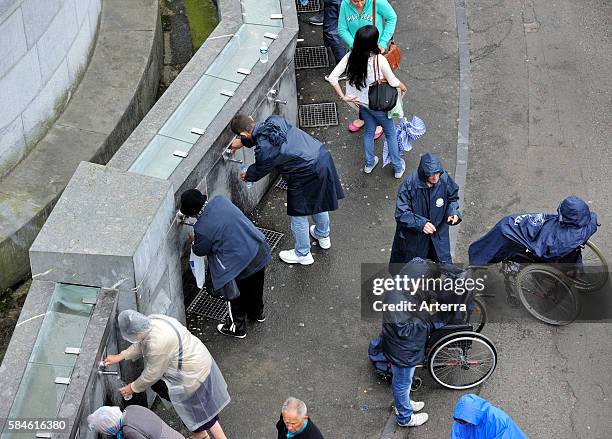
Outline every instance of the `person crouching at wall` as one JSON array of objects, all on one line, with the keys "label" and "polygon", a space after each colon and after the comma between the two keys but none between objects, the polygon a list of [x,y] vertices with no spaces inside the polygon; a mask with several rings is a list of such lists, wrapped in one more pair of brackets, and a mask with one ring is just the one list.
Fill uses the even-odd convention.
[{"label": "person crouching at wall", "polygon": [[182,434],[173,429],[152,411],[147,408],[136,405],[130,405],[122,412],[120,408],[115,406],[102,406],[88,416],[87,421],[90,430],[98,433],[116,437],[119,439],[185,439]]}]

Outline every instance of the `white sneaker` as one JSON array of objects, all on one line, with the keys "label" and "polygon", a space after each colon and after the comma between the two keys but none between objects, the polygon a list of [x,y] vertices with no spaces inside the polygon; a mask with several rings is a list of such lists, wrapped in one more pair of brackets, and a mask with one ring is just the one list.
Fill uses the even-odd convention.
[{"label": "white sneaker", "polygon": [[[425,404],[424,402],[420,402],[414,401],[411,400],[411,406],[413,410],[413,412],[418,412],[424,408]],[[396,407],[394,405],[393,409],[396,416],[399,416],[399,413]]]},{"label": "white sneaker", "polygon": [[314,260],[310,252],[305,256],[298,256],[294,249],[288,250],[279,252],[280,259],[289,264],[296,264],[298,263],[302,265],[309,265],[314,263]]},{"label": "white sneaker", "polygon": [[402,168],[400,172],[395,172],[394,175],[396,179],[401,179],[406,169],[406,164],[404,160],[405,159],[400,159],[400,160],[402,164]]},{"label": "white sneaker", "polygon": [[309,231],[310,229],[310,235],[318,241],[319,246],[323,249],[329,249],[331,246],[331,241],[329,236],[324,238],[319,238],[315,235],[315,231],[316,225],[311,225]]},{"label": "white sneaker", "polygon": [[364,172],[367,174],[371,173],[376,166],[378,164],[379,160],[378,156],[375,156],[374,159],[374,164],[371,166],[364,166]]},{"label": "white sneaker", "polygon": [[420,402],[414,401],[411,400],[411,404],[413,411],[414,412],[418,412],[424,408],[425,404],[424,402]]},{"label": "white sneaker", "polygon": [[406,424],[402,424],[398,422],[399,427],[414,427],[422,425],[429,419],[428,414],[424,413],[420,413],[416,414],[413,413],[411,417],[409,422]]}]

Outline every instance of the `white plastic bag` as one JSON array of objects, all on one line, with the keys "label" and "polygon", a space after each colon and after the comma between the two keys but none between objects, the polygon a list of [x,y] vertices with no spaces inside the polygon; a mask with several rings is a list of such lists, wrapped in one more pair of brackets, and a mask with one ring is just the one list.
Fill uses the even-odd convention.
[{"label": "white plastic bag", "polygon": [[193,249],[191,249],[189,261],[190,266],[193,274],[196,280],[197,287],[201,289],[204,285],[205,281],[205,262],[204,257],[201,257],[194,254]]},{"label": "white plastic bag", "polygon": [[402,102],[403,94],[398,88],[398,98],[396,104],[388,113],[388,117],[391,118],[396,118],[400,119],[404,117],[403,105]]}]

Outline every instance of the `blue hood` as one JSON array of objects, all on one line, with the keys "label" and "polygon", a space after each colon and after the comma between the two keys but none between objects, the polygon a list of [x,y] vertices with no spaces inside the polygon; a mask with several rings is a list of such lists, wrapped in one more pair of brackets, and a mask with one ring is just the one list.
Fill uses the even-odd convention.
[{"label": "blue hood", "polygon": [[583,227],[589,224],[591,220],[591,213],[587,204],[579,197],[572,195],[562,201],[557,211],[559,216],[559,222],[562,224],[574,227]]},{"label": "blue hood", "polygon": [[283,144],[287,142],[287,131],[292,127],[284,118],[276,118],[273,120],[267,120],[262,123],[257,123],[254,128],[252,134],[254,138],[261,137],[259,136],[266,138],[271,145],[280,148]]},{"label": "blue hood", "polygon": [[432,153],[427,153],[422,155],[420,161],[417,172],[421,181],[425,182],[427,177],[434,175],[436,173],[444,174],[444,170],[439,159],[436,154]]},{"label": "blue hood", "polygon": [[474,394],[466,394],[460,398],[455,408],[453,417],[456,419],[460,419],[474,425],[479,425],[483,419],[487,410],[491,405],[490,403]]}]

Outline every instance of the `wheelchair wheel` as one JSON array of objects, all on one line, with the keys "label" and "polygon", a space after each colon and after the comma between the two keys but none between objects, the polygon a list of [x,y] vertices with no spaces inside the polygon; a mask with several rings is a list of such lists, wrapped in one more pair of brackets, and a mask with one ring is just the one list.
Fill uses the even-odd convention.
[{"label": "wheelchair wheel", "polygon": [[583,269],[577,272],[571,278],[574,283],[576,290],[580,292],[592,292],[601,289],[607,281],[609,276],[607,263],[603,254],[596,245],[589,241],[585,245],[581,250]]},{"label": "wheelchair wheel", "polygon": [[428,360],[428,368],[431,375],[439,384],[446,388],[459,390],[472,388],[480,384],[490,377],[497,364],[497,352],[492,342],[486,337],[479,333],[468,331],[463,331],[447,335],[441,339],[432,347]]},{"label": "wheelchair wheel", "polygon": [[580,312],[580,307],[576,295],[572,289],[573,283],[568,277],[558,270],[549,266],[538,264],[533,264],[522,269],[517,277],[516,288],[520,300],[527,311],[535,318],[551,325],[565,325],[573,322]]},{"label": "wheelchair wheel", "polygon": [[478,297],[474,297],[472,303],[468,305],[468,314],[466,323],[471,324],[475,332],[481,332],[484,327],[486,322],[487,316],[486,308],[484,302]]}]

